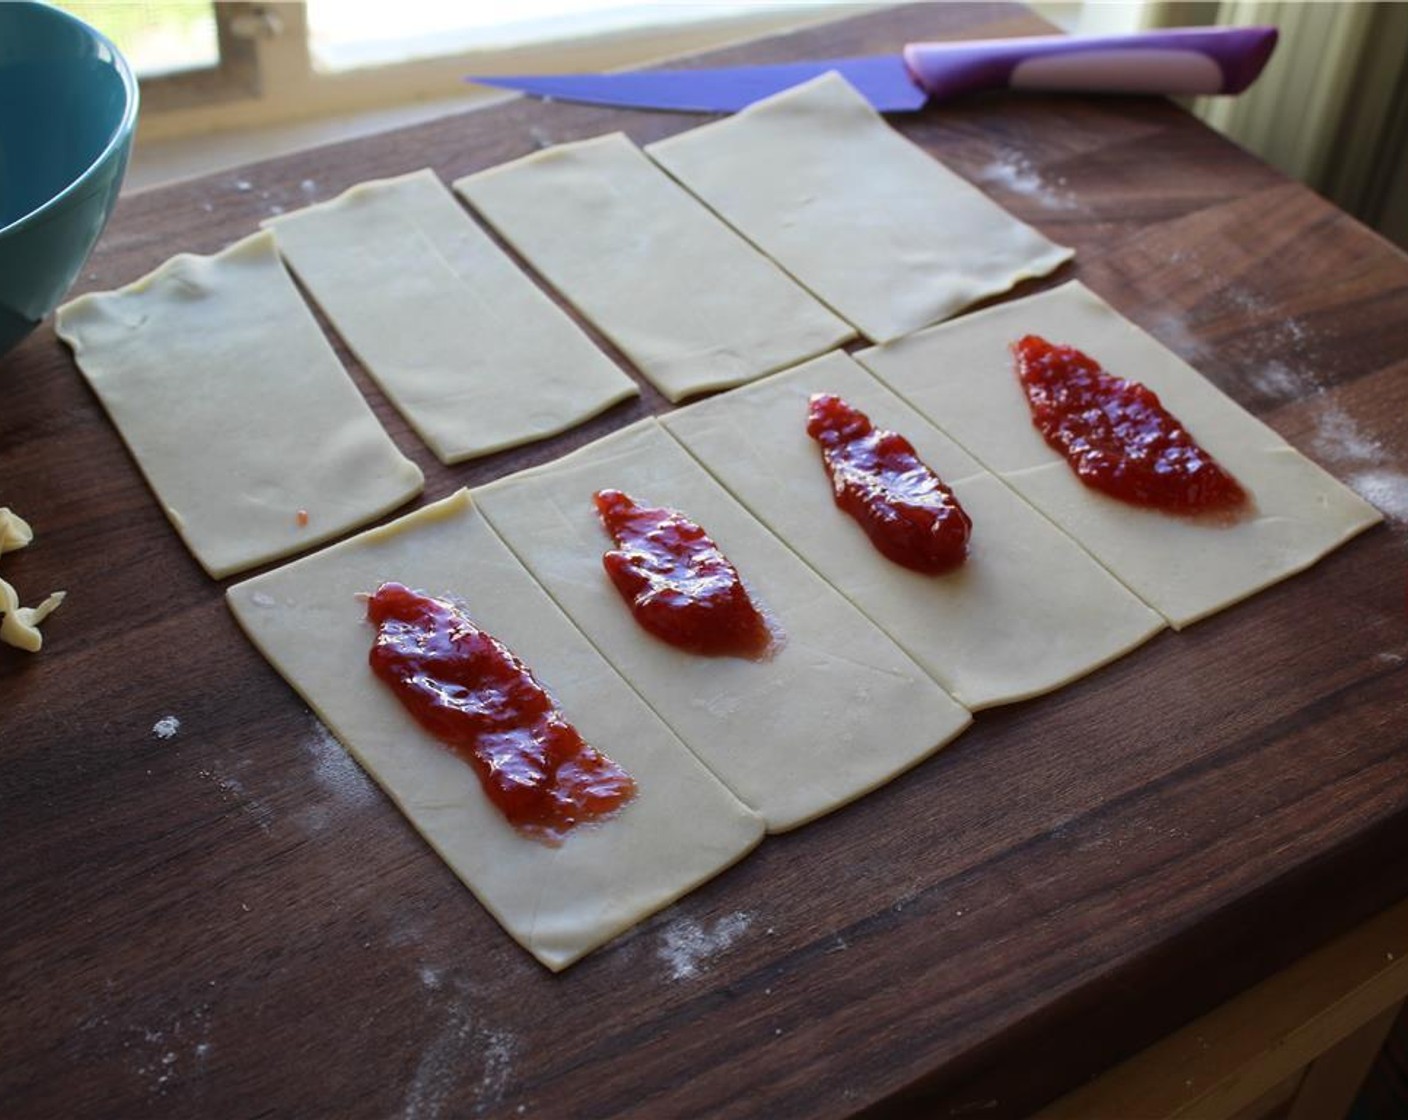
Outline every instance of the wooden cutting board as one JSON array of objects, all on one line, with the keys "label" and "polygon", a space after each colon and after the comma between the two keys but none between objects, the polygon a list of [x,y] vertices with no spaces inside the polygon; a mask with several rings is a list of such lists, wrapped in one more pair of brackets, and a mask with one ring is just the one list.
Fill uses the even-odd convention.
[{"label": "wooden cutting board", "polygon": [[[0,499],[33,521],[39,540],[0,565],[28,599],[64,586],[71,597],[49,623],[42,655],[0,650],[1,1099],[8,1117],[279,1117],[1020,1115],[1408,892],[1408,258],[1161,99],[993,96],[894,120],[900,129],[1079,256],[1056,280],[1079,277],[1391,516],[1305,574],[1045,698],[984,713],[957,743],[907,776],[822,822],[767,842],[742,864],[560,976],[547,974],[498,928],[237,631],[221,595],[182,547],[49,325],[0,362]],[[210,252],[255,229],[260,218],[336,194],[357,181],[432,166],[445,181],[555,143],[621,129],[643,144],[693,124],[697,118],[518,101],[124,198],[77,290],[117,287],[179,251]],[[896,50],[905,40],[1043,30],[1018,7],[921,4],[724,51],[713,60],[760,61]],[[548,458],[666,405],[653,391],[563,438],[452,469],[437,463],[341,350],[384,424],[427,474],[426,500]]]}]

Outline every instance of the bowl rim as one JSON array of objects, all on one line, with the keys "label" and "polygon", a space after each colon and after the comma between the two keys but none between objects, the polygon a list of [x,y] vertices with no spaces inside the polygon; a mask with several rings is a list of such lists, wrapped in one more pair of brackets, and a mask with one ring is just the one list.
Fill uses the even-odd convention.
[{"label": "bowl rim", "polygon": [[67,186],[37,207],[6,225],[0,226],[0,237],[43,223],[49,213],[80,192],[96,173],[128,139],[134,130],[140,104],[140,85],[124,55],[108,37],[77,17],[50,4],[30,0],[20,5],[36,10],[78,27],[110,52],[116,70],[120,77],[127,95],[123,115],[101,151]]}]

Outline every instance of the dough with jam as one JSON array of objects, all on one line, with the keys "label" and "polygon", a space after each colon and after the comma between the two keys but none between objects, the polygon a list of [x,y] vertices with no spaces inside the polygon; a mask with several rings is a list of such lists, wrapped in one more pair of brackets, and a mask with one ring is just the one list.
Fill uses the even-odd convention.
[{"label": "dough with jam", "polygon": [[[845,354],[833,354],[666,416],[662,423],[723,485],[828,581],[850,599],[963,704],[974,710],[1042,694],[1069,682],[1122,655],[1164,627],[1164,623],[1079,546]],[[883,557],[856,521],[836,506],[818,445],[806,432],[809,396],[820,392],[835,393],[869,416],[876,427],[899,432],[953,491],[973,522],[967,558],[959,568],[942,576],[916,573]]]},{"label": "dough with jam", "polygon": [[824,352],[854,336],[852,330],[663,172],[622,134],[562,145],[458,180],[454,188],[568,300],[605,335],[673,402],[702,391],[735,385]]},{"label": "dough with jam", "polygon": [[453,463],[558,434],[635,395],[638,387],[480,229],[431,170],[423,170],[401,177],[358,184],[333,200],[265,221],[286,260],[374,380],[442,462]]},{"label": "dough with jam", "polygon": [[886,341],[946,318],[981,299],[1006,291],[1024,279],[1046,275],[1072,257],[1073,251],[1053,243],[896,132],[839,74],[830,73],[758,102],[733,115],[647,146],[648,155],[871,341]]},{"label": "dough with jam", "polygon": [[[393,522],[230,588],[228,603],[250,638],[515,940],[551,969],[560,969],[726,868],[753,848],[762,836],[763,824],[708,771],[602,658],[527,573],[461,491]],[[463,603],[472,619],[523,659],[587,741],[624,767],[637,783],[637,795],[612,818],[573,829],[556,848],[531,839],[514,829],[487,799],[471,766],[427,734],[369,668],[368,657],[375,634],[359,596],[390,580]]]},{"label": "dough with jam", "polygon": [[[1082,545],[1128,587],[1179,629],[1304,569],[1348,539],[1381,520],[1381,514],[1216,388],[1213,384],[1079,283],[1073,282],[1041,294],[988,309],[885,346],[862,351],[856,357],[901,396]],[[1123,503],[1085,485],[1034,428],[1026,398],[1016,375],[1010,345],[1028,333],[1080,349],[1114,375],[1145,383],[1193,437],[1250,492],[1252,508],[1230,523],[1172,515]]]},{"label": "dough with jam", "polygon": [[278,259],[271,234],[259,232],[210,257],[179,254],[147,276],[117,291],[85,295],[59,308],[56,325],[184,542],[209,574],[217,578],[315,545],[381,515],[420,493],[422,472],[396,448],[349,377]]},{"label": "dough with jam", "polygon": [[[594,644],[711,770],[778,832],[804,824],[876,788],[953,739],[970,723],[970,714],[938,686],[910,657],[740,505],[652,419],[628,427],[556,461],[477,488],[474,501],[513,551]],[[607,488],[621,489],[642,503],[672,507],[700,525],[734,565],[755,603],[784,633],[780,649],[767,661],[698,656],[667,644],[642,629],[604,571],[601,554],[613,545],[594,508],[593,494]]]}]

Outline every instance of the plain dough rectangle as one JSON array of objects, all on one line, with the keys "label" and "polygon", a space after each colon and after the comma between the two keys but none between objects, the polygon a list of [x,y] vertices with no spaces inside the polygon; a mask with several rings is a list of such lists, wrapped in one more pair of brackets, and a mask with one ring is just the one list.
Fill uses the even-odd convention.
[{"label": "plain dough rectangle", "polygon": [[421,491],[422,472],[398,451],[357,390],[279,261],[270,234],[251,236],[210,257],[181,254],[122,290],[85,295],[59,308],[56,327],[124,439],[179,534],[207,572],[217,578],[310,547],[391,510]]},{"label": "plain dough rectangle", "polygon": [[820,354],[853,337],[854,332],[665,174],[620,133],[562,145],[456,181],[455,188],[539,272],[610,339],[672,402],[702,391],[731,386]]},{"label": "plain dough rectangle", "polygon": [[540,291],[468,215],[432,171],[423,170],[402,177],[359,184],[331,201],[266,221],[289,264],[371,376],[441,460],[452,463],[555,435],[638,393],[635,382],[612,363],[559,307]]},{"label": "plain dough rectangle", "polygon": [[[845,354],[833,354],[666,416],[662,424],[745,505],[817,571],[879,625],[959,701],[973,710],[1023,699],[1057,688],[1124,654],[1161,629],[1165,623],[1075,543]],[[973,522],[968,557],[959,569],[941,576],[909,571],[880,554],[858,524],[836,506],[817,443],[806,432],[809,397],[822,392],[837,394],[868,415],[876,427],[898,432],[953,490]]]},{"label": "plain dough rectangle", "polygon": [[843,78],[833,72],[756,103],[731,116],[649,145],[646,152],[684,185],[872,341],[886,341],[948,317],[983,298],[1006,291],[1023,279],[1046,275],[1074,255],[1016,219],[976,188],[895,132]]},{"label": "plain dough rectangle", "polygon": [[[1192,623],[1305,568],[1349,538],[1380,520],[1378,512],[1239,406],[1179,358],[1077,282],[989,309],[856,356],[886,383],[1089,550],[1124,583],[1178,628]],[[1141,382],[1154,391],[1197,441],[1244,485],[1255,504],[1249,515],[1225,526],[1136,507],[1086,487],[1033,427],[1029,408],[1014,369],[1011,345],[1027,333],[1081,349],[1113,375]]]},{"label": "plain dough rectangle", "polygon": [[[711,877],[750,851],[762,836],[762,823],[712,776],[606,663],[525,571],[461,492],[406,517],[229,589],[228,601],[239,622],[262,653],[301,695],[508,932],[546,966],[558,970]],[[488,801],[471,767],[423,731],[367,665],[374,634],[359,596],[390,580],[465,604],[472,619],[524,660],[588,742],[624,767],[637,782],[637,796],[611,819],[572,830],[557,848],[524,837]]]},{"label": "plain dough rectangle", "polygon": [[[653,419],[613,434],[555,462],[492,483],[475,491],[475,501],[509,546],[597,647],[710,769],[777,831],[798,826],[858,797],[929,755],[964,729],[971,718],[896,645],[725,492]],[[640,627],[602,568],[602,554],[613,545],[596,514],[592,495],[602,488],[620,488],[642,503],[671,507],[701,525],[731,561],[760,605],[785,631],[785,644],[767,661],[693,655],[661,642]]]}]

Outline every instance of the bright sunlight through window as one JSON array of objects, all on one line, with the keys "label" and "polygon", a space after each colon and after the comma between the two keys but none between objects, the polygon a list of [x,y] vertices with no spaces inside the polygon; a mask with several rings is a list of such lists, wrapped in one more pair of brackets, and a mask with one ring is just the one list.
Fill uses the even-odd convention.
[{"label": "bright sunlight through window", "polygon": [[624,3],[620,0],[411,0],[397,0],[393,3],[363,3],[346,0],[308,0],[309,41],[315,67],[326,72],[403,62],[415,59],[492,49],[719,18],[746,11],[779,10],[791,6],[783,0],[767,3],[720,0],[656,0],[652,3]]},{"label": "bright sunlight through window", "polygon": [[78,17],[112,39],[140,79],[219,66],[220,58],[214,10],[210,0],[125,0],[121,4],[109,0],[62,0],[57,6]]}]

